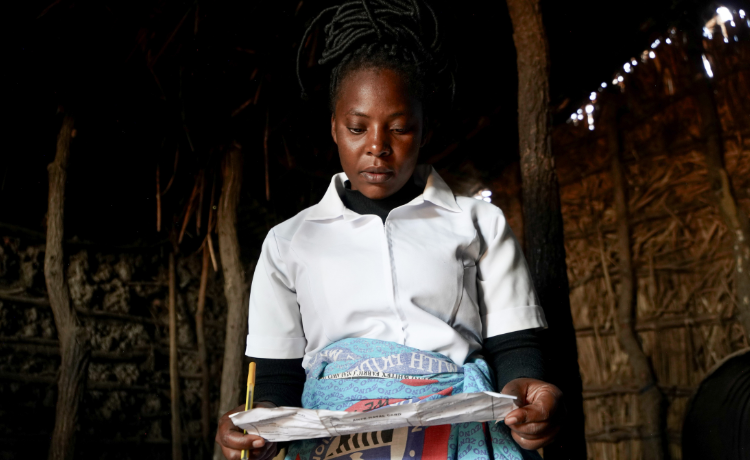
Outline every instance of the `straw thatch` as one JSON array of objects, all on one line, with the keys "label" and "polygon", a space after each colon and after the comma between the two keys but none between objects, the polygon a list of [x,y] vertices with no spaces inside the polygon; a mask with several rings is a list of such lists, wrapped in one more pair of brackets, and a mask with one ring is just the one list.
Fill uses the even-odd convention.
[{"label": "straw thatch", "polygon": [[[617,94],[598,92],[595,105],[595,130],[590,130],[587,122],[568,123],[556,129],[553,141],[561,187],[571,304],[577,335],[579,360],[584,386],[584,403],[589,459],[642,459],[644,416],[638,406],[638,395],[648,389],[637,386],[628,356],[616,339],[617,297],[621,283],[610,154],[607,141],[608,130],[615,129],[620,138],[627,189],[631,251],[636,282],[636,332],[666,403],[666,437],[671,458],[680,459],[680,434],[686,401],[709,368],[727,355],[748,345],[747,335],[738,320],[732,239],[711,195],[701,130],[701,121],[681,33],[670,31],[671,44],[658,46],[653,60],[646,51],[630,74],[625,74]],[[750,210],[750,69],[750,44],[745,36],[737,43],[723,44],[720,36],[705,43],[714,76],[711,81],[721,122],[725,162],[739,207],[747,215]],[[618,111],[626,113],[611,124],[597,114]]]}]

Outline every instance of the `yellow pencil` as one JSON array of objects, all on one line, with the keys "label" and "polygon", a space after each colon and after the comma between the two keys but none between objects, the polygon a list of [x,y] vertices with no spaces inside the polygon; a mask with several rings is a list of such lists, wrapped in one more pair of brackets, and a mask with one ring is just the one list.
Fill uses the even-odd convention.
[{"label": "yellow pencil", "polygon": [[[256,365],[254,361],[249,364],[248,374],[246,399],[245,410],[249,410],[253,407],[255,376]],[[248,460],[249,456],[249,451],[245,450],[242,450],[241,455],[241,460]],[[246,435],[246,430],[243,430]]]}]

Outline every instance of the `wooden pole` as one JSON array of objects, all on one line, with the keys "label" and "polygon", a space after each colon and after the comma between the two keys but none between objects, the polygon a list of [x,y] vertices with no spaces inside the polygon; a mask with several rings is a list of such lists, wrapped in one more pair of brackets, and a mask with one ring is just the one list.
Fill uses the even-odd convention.
[{"label": "wooden pole", "polygon": [[85,390],[90,353],[85,329],[80,326],[76,313],[70,302],[68,286],[64,273],[63,250],[65,185],[71,142],[75,135],[74,119],[66,114],[58,138],[55,160],[48,166],[49,182],[47,226],[44,272],[48,294],[59,338],[61,359],[58,382],[58,392],[55,423],[48,456],[50,460],[72,460],[74,455],[79,405]]},{"label": "wooden pole", "polygon": [[[227,303],[227,315],[224,356],[220,392],[219,417],[238,405],[241,393],[242,373],[242,364],[246,336],[248,307],[245,303],[245,292],[244,273],[239,256],[240,251],[236,228],[237,209],[242,179],[242,154],[239,146],[235,143],[229,149],[224,158],[222,166],[223,183],[219,202],[217,227],[219,239],[219,250],[224,280],[224,290]],[[220,460],[224,457],[217,443],[214,452],[214,460]]]},{"label": "wooden pole", "polygon": [[550,328],[544,332],[545,349],[552,380],[564,393],[567,415],[562,432],[553,444],[544,449],[545,459],[571,458],[586,459],[586,451],[581,380],[579,371],[575,332],[571,316],[559,189],[551,148],[549,102],[549,58],[548,45],[538,0],[507,0],[517,55],[518,81],[518,114],[520,157],[523,194],[523,213],[528,265],[542,306]]},{"label": "wooden pole", "polygon": [[174,253],[170,253],[169,258],[169,344],[171,414],[172,446],[173,460],[182,460],[182,447],[180,413],[180,392],[177,333],[176,279]]},{"label": "wooden pole", "polygon": [[[660,460],[667,458],[666,431],[666,421],[664,411],[664,398],[657,384],[657,380],[648,357],[643,351],[635,330],[635,294],[637,287],[632,260],[630,228],[628,212],[627,185],[621,157],[621,146],[615,107],[607,118],[607,141],[610,156],[617,230],[617,249],[619,260],[620,286],[617,302],[617,320],[615,324],[617,339],[627,356],[639,389],[638,399],[640,408],[642,455],[644,460]],[[606,259],[601,262],[606,265]]]},{"label": "wooden pole", "polygon": [[717,109],[713,86],[705,74],[703,59],[704,52],[703,39],[697,30],[689,35],[687,48],[694,76],[695,96],[701,119],[701,132],[708,175],[715,204],[732,238],[732,244],[735,263],[734,279],[739,318],[745,330],[746,337],[750,340],[750,224],[747,214],[740,208],[735,197],[735,193],[724,165],[724,149],[721,123]]},{"label": "wooden pole", "polygon": [[201,392],[201,419],[202,435],[206,446],[210,446],[210,395],[209,391],[210,379],[210,374],[205,337],[204,315],[206,298],[206,293],[208,278],[208,273],[210,254],[207,241],[203,247],[202,266],[198,298],[196,316],[195,314],[198,351],[199,359],[202,371],[201,374],[202,385]]}]

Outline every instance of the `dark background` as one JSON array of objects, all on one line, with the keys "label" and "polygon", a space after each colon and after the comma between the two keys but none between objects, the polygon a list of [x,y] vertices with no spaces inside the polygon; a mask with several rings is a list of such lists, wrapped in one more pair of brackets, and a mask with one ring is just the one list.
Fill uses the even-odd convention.
[{"label": "dark background", "polygon": [[[174,184],[163,200],[164,227],[170,231],[169,218],[179,219],[199,169],[215,174],[222,151],[233,141],[243,145],[245,164],[241,217],[242,232],[263,235],[269,226],[318,201],[332,173],[340,170],[335,148],[330,139],[325,98],[326,68],[308,67],[309,57],[302,57],[303,76],[311,89],[311,100],[301,101],[294,71],[296,51],[304,29],[314,15],[331,2],[318,0],[185,2],[181,1],[21,1],[3,22],[11,33],[6,58],[6,143],[0,158],[0,223],[43,232],[47,189],[46,165],[52,161],[62,111],[75,115],[77,132],[69,171],[66,236],[106,244],[154,243],[165,239],[155,231],[155,170],[160,164],[163,189],[172,173],[175,151],[181,151]],[[517,159],[516,88],[515,54],[509,17],[504,1],[435,2],[445,39],[459,60],[456,101],[423,154],[424,160],[439,154],[438,170],[459,170],[468,163],[486,180]],[[619,2],[543,0],[542,5],[550,44],[552,106],[555,123],[559,123],[631,56],[637,56],[670,21],[711,12],[715,5],[701,0],[675,2],[636,0]],[[267,116],[269,121],[268,142],[271,200],[265,200],[263,136]],[[244,103],[258,94],[257,101],[232,116]],[[458,147],[444,155],[446,147],[458,141]]]}]

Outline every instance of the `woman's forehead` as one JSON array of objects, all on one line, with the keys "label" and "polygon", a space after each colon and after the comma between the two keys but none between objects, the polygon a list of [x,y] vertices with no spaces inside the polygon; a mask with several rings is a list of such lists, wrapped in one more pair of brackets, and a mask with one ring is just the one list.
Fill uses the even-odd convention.
[{"label": "woman's forehead", "polygon": [[359,116],[369,116],[372,111],[393,116],[401,114],[412,113],[419,105],[419,101],[409,90],[409,86],[405,78],[397,72],[390,69],[367,68],[352,72],[342,83],[336,105],[336,111],[341,114],[349,114]]}]

